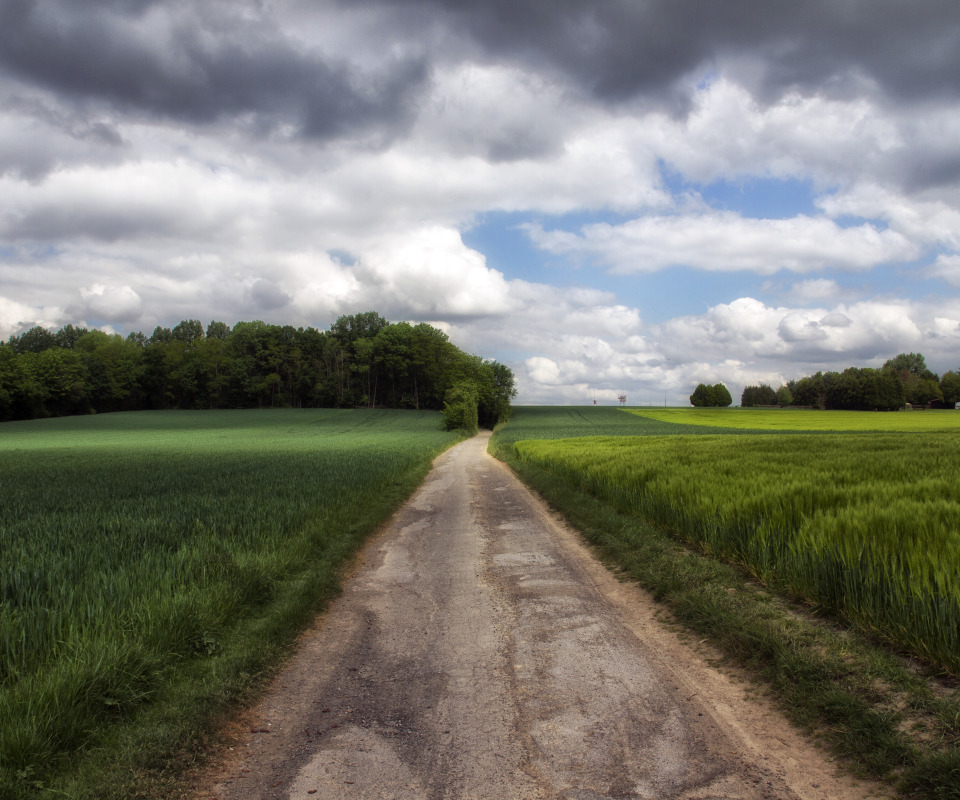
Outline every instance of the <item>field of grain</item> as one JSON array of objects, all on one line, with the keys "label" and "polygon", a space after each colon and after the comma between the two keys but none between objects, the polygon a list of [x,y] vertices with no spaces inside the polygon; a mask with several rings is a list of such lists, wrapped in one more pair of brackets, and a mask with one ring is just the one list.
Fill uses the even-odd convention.
[{"label": "field of grain", "polygon": [[337,569],[372,529],[419,484],[433,457],[457,439],[441,429],[440,414],[429,412],[310,410],[263,411],[145,412],[5,423],[0,431],[0,796],[28,796],[78,752],[99,747],[116,722],[125,722],[166,694],[187,674],[198,704],[227,695],[259,668],[269,646],[274,654],[337,588]]},{"label": "field of grain", "polygon": [[827,411],[785,408],[781,409],[737,408],[637,408],[623,409],[631,414],[656,422],[696,426],[759,431],[908,432],[947,432],[960,433],[960,411],[948,410],[928,410],[885,412],[874,412],[831,410]]},{"label": "field of grain", "polygon": [[616,437],[516,441],[517,456],[627,512],[664,525],[701,549],[742,565],[761,580],[792,595],[841,613],[857,624],[956,673],[960,673],[960,579],[956,567],[960,550],[960,457],[954,436],[932,433],[843,434]]}]

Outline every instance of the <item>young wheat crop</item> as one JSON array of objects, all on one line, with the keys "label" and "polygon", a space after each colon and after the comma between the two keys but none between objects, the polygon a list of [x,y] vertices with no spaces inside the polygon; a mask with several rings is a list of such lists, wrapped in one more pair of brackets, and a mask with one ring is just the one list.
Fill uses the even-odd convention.
[{"label": "young wheat crop", "polygon": [[629,513],[655,520],[701,548],[742,565],[762,581],[844,615],[856,623],[956,673],[960,673],[960,576],[956,568],[960,551],[960,457],[954,436],[922,434],[765,435],[629,437],[518,441],[516,454]]},{"label": "young wheat crop", "polygon": [[129,718],[188,670],[203,672],[213,694],[221,690],[228,654],[240,672],[256,668],[254,628],[270,619],[268,640],[302,619],[335,589],[337,568],[371,530],[418,484],[433,457],[457,438],[441,430],[440,416],[432,412],[281,411],[151,412],[6,423],[0,430],[0,797],[29,796],[60,772],[68,773],[74,753],[98,742],[111,723]]}]

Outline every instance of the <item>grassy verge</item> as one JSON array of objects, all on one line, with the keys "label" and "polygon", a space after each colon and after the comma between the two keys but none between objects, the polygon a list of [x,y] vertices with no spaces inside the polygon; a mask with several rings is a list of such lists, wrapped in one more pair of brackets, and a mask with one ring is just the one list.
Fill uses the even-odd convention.
[{"label": "grassy verge", "polygon": [[440,414],[423,412],[232,411],[122,414],[4,424],[0,430],[0,674],[0,795],[6,800],[57,797],[111,799],[165,796],[219,713],[254,690],[291,644],[295,636],[339,590],[339,570],[368,536],[422,481],[433,457],[459,438],[441,430]]},{"label": "grassy verge", "polygon": [[[519,416],[517,429],[502,428],[493,440],[492,451],[582,532],[604,558],[650,591],[684,627],[707,639],[727,658],[770,689],[788,715],[860,774],[895,782],[903,797],[960,800],[960,690],[956,678],[937,674],[932,668],[893,651],[886,645],[772,594],[734,566],[706,556],[681,543],[672,532],[614,508],[577,485],[530,462],[518,460],[513,442],[539,432],[532,419]],[[648,432],[659,436],[668,432],[660,421]]]}]

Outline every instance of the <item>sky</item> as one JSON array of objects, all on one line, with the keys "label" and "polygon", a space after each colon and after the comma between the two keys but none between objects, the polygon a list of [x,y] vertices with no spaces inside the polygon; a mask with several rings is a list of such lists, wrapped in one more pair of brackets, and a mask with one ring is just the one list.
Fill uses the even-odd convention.
[{"label": "sky", "polygon": [[624,393],[630,405],[685,405],[696,384],[724,382],[737,402],[745,384],[780,384],[822,370],[879,365],[899,352],[921,352],[935,372],[960,369],[960,4],[954,0],[481,0],[0,0],[0,339],[39,325],[55,330],[68,323],[124,334],[186,319],[268,322],[328,328],[340,315],[375,310],[391,321],[428,322],[442,329],[460,349],[510,365],[523,404],[613,404]]}]

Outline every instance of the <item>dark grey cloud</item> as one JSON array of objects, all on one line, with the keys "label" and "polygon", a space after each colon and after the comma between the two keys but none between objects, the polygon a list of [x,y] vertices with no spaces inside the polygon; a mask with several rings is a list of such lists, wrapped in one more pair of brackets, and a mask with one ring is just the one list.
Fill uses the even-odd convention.
[{"label": "dark grey cloud", "polygon": [[273,310],[287,306],[291,300],[291,297],[272,281],[264,278],[259,278],[254,281],[250,288],[250,297],[258,308]]},{"label": "dark grey cloud", "polygon": [[[0,0],[0,72],[22,83],[45,89],[77,107],[205,125],[227,119],[263,135],[280,129],[315,139],[347,137],[385,144],[408,124],[431,77],[430,58],[520,62],[609,104],[640,100],[680,113],[687,108],[694,84],[720,69],[749,87],[760,101],[773,102],[788,91],[846,96],[876,88],[893,103],[960,96],[960,4],[954,0],[726,0],[483,0],[339,0],[343,14],[369,13],[367,50],[350,60],[311,48],[284,26],[336,24],[313,13],[320,6],[300,0],[280,2],[285,14],[258,0],[83,0]],[[371,53],[394,50],[405,55],[366,61]],[[496,152],[491,157],[510,160],[512,152]]]},{"label": "dark grey cloud", "polygon": [[407,120],[411,97],[428,79],[427,66],[416,59],[396,60],[374,73],[311,50],[284,34],[260,3],[194,3],[106,0],[78,3],[73,0],[1,0],[0,5],[0,71],[22,82],[56,93],[63,102],[196,124],[210,123],[226,118],[250,120],[261,133],[290,125],[306,137],[327,138],[356,134],[359,129],[374,128],[382,134]]},{"label": "dark grey cloud", "polygon": [[960,4],[953,0],[726,0],[717,3],[698,0],[488,0],[383,0],[382,6],[423,24],[419,15],[428,9],[449,29],[477,44],[493,57],[511,56],[548,67],[604,100],[615,102],[640,96],[671,103],[682,102],[685,82],[725,62],[740,64],[740,77],[769,101],[789,91],[841,94],[863,89],[862,80],[874,81],[888,97],[902,102],[935,97],[960,97]]}]

